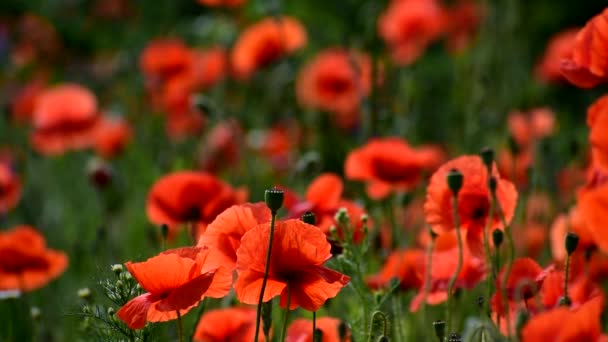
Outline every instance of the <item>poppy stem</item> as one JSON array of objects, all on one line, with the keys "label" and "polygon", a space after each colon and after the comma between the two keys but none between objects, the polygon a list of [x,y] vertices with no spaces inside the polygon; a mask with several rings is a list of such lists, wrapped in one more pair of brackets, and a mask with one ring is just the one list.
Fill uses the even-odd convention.
[{"label": "poppy stem", "polygon": [[[491,226],[492,219],[494,215],[495,200],[494,202],[493,198],[490,202],[490,206],[488,214],[487,219],[486,225],[483,231],[483,241],[486,260],[486,279],[487,287],[486,308],[486,312],[489,318],[490,314],[490,299],[492,295],[492,283],[496,281],[496,276],[497,272],[492,261],[492,255],[490,247],[488,232]],[[497,247],[495,253],[499,252]]]},{"label": "poppy stem", "polygon": [[427,307],[427,299],[430,292],[431,286],[432,259],[432,256],[435,243],[436,234],[432,231],[430,227],[427,227],[428,232],[431,237],[431,240],[427,248],[426,255],[426,268],[424,276],[424,298],[422,304],[422,316],[426,326],[428,326]]},{"label": "poppy stem", "polygon": [[[506,286],[508,278],[510,274],[513,262],[515,255],[514,244],[512,235],[510,227],[507,223],[503,212],[500,206],[501,205],[496,205],[496,209],[502,223],[509,247],[508,250],[507,262],[505,267],[505,271],[501,280],[501,301],[504,305],[504,311],[507,328],[507,340],[511,340],[511,329],[510,310],[508,301],[507,296]],[[492,200],[497,204],[499,204],[495,190],[492,193]]]},{"label": "poppy stem", "polygon": [[183,342],[184,341],[183,336],[183,328],[181,316],[179,310],[176,310],[177,316],[177,322],[176,320],[177,328],[178,340],[179,342]]},{"label": "poppy stem", "polygon": [[266,262],[264,274],[259,297],[256,316],[256,325],[254,338],[254,342],[258,341],[260,326],[261,313],[264,295],[265,288],[267,284],[270,262],[274,232],[275,225],[275,221],[277,212],[272,210],[271,215],[270,231],[268,247],[266,258]]},{"label": "poppy stem", "polygon": [[458,199],[455,193],[452,198],[452,206],[453,210],[454,222],[457,238],[458,252],[458,257],[457,266],[453,274],[449,280],[448,287],[447,307],[446,324],[447,329],[448,333],[452,331],[451,328],[452,321],[451,318],[451,304],[453,297],[453,289],[456,282],[458,276],[461,271],[463,262],[463,247],[462,238],[460,232],[460,226],[458,208]]},{"label": "poppy stem", "polygon": [[564,298],[566,302],[569,298],[568,293],[568,283],[570,264],[570,253],[567,253],[566,257],[566,261],[564,275]]},{"label": "poppy stem", "polygon": [[[287,301],[284,314],[283,324],[280,341],[284,342],[286,337],[286,332],[288,324],[290,310],[291,298],[289,281],[287,284]],[[314,327],[313,329],[313,339],[314,337]]]}]

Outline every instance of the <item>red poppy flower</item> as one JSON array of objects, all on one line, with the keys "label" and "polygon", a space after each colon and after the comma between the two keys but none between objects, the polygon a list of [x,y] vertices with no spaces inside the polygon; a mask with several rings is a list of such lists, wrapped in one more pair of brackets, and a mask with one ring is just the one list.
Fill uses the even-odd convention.
[{"label": "red poppy flower", "polygon": [[38,96],[43,93],[46,87],[46,82],[43,76],[32,80],[22,87],[14,96],[11,103],[11,112],[13,120],[18,123],[31,123],[32,118]]},{"label": "red poppy flower", "polygon": [[393,137],[389,138],[379,138],[370,140],[366,145],[350,152],[345,163],[345,174],[348,179],[367,181],[366,191],[369,196],[374,199],[380,199],[386,197],[393,191],[408,191],[412,189],[422,180],[422,176],[425,171],[432,170],[439,165],[443,158],[443,154],[437,147],[426,146],[415,149],[401,138]]},{"label": "red poppy flower", "polygon": [[165,81],[189,68],[194,57],[191,51],[181,40],[170,38],[160,39],[151,41],[142,52],[140,59],[140,67],[148,80],[154,83],[164,82]]},{"label": "red poppy flower", "polygon": [[572,207],[568,214],[561,214],[555,219],[551,227],[550,238],[551,236],[551,249],[554,260],[559,261],[564,261],[567,253],[566,252],[564,241],[567,233],[569,231],[576,233],[579,238],[579,241],[577,251],[584,251],[595,246],[593,238],[584,218],[577,207]]},{"label": "red poppy flower", "polygon": [[46,90],[38,97],[34,111],[33,118],[34,131],[31,137],[32,145],[38,152],[49,155],[60,154],[68,150],[82,149],[90,147],[94,141],[94,130],[99,117],[95,95],[89,90],[77,84],[62,84]]},{"label": "red poppy flower", "polygon": [[395,62],[401,65],[407,65],[413,62],[423,54],[428,45],[429,45],[440,37],[444,29],[444,14],[443,10],[438,2],[434,0],[400,0],[398,1],[392,1],[387,9],[380,17],[378,21],[378,28],[379,34],[389,47]]},{"label": "red poppy flower", "polygon": [[303,47],[307,42],[307,35],[305,30],[301,23],[296,19],[291,17],[285,17],[275,18],[273,17],[264,19],[249,27],[243,31],[235,43],[232,52],[231,59],[233,71],[236,77],[240,79],[248,79],[258,70],[274,62],[282,57],[295,51]]},{"label": "red poppy flower", "polygon": [[[605,295],[603,291],[598,285],[593,283],[587,276],[581,275],[573,277],[571,272],[568,283],[568,296],[571,302],[570,308],[575,309],[579,307],[588,301],[596,297],[601,297],[603,303]],[[559,307],[561,298],[564,296],[564,271],[554,271],[548,273],[542,284],[542,287],[539,294],[543,305],[546,309],[551,309]]]},{"label": "red poppy flower", "polygon": [[544,249],[548,234],[548,230],[545,225],[534,221],[530,221],[521,225],[513,226],[512,234],[519,237],[514,242],[516,249],[519,253],[517,254],[526,255],[535,258],[539,256]]},{"label": "red poppy flower", "polygon": [[[254,308],[246,307],[235,307],[237,308],[216,309],[205,312],[201,318],[196,328],[193,338],[194,342],[209,342],[238,341],[250,341],[254,340],[255,329],[256,311]],[[259,341],[263,341],[263,337],[259,336]]]},{"label": "red poppy flower", "polygon": [[147,322],[161,322],[176,319],[178,310],[181,316],[185,314],[207,296],[218,298],[222,297],[229,292],[232,279],[231,273],[216,267],[210,267],[206,262],[209,250],[201,247],[186,247],[166,251],[143,262],[133,263],[129,261],[125,264],[130,273],[147,293],[136,297],[120,308],[116,315],[132,329],[142,329]]},{"label": "red poppy flower", "polygon": [[[429,292],[426,298],[426,303],[433,305],[441,303],[447,300],[448,294],[448,287],[449,281],[457,267],[458,253],[457,241],[455,231],[439,235],[436,239],[430,267],[430,277]],[[461,270],[456,279],[454,289],[472,289],[485,278],[485,266],[483,258],[477,257],[471,254],[465,241],[463,247],[463,262]],[[423,280],[418,293],[410,303],[410,311],[414,312],[418,310],[421,304],[425,302],[426,274],[428,268],[426,256],[421,259],[422,262],[417,263],[417,269],[418,277]]]},{"label": "red poppy flower", "polygon": [[120,154],[131,139],[132,134],[132,130],[129,124],[124,119],[109,117],[104,117],[99,122],[95,130],[95,149],[97,154],[105,158],[111,158]]},{"label": "red poppy flower", "polygon": [[555,125],[555,115],[552,110],[546,107],[534,108],[525,113],[520,111],[511,112],[508,117],[508,126],[510,134],[521,149],[526,149],[535,141],[541,138],[547,137],[553,133]]},{"label": "red poppy flower", "polygon": [[[330,317],[322,317],[316,319],[316,329],[322,330],[322,342],[351,342],[350,335],[343,339],[339,336],[339,326],[341,321],[339,319]],[[292,322],[289,327],[286,334],[286,342],[313,342],[312,329],[312,321],[307,319],[297,319]]]},{"label": "red poppy flower", "polygon": [[33,228],[29,226],[17,226],[8,231],[0,232],[0,290],[17,290],[27,292],[43,287],[49,282],[62,274],[68,266],[68,259],[65,253],[58,251],[46,248],[46,242],[43,236]]},{"label": "red poppy flower", "polygon": [[587,302],[577,309],[571,310],[565,307],[561,307],[541,313],[531,318],[524,326],[521,334],[523,342],[547,341],[573,342],[580,341],[605,341],[608,337],[602,334],[601,330],[600,318],[604,304],[602,299],[598,297]]},{"label": "red poppy flower", "polygon": [[535,69],[535,74],[536,78],[542,81],[551,83],[562,82],[565,80],[561,72],[562,59],[571,58],[576,41],[576,37],[579,30],[578,28],[572,28],[560,32],[553,36],[550,40],[543,55],[540,60]]},{"label": "red poppy flower", "polygon": [[528,177],[530,169],[533,165],[534,159],[533,148],[527,148],[514,155],[513,152],[507,149],[503,149],[499,153],[496,161],[499,173],[507,179],[521,186],[526,186],[528,183]]},{"label": "red poppy flower", "polygon": [[21,196],[21,191],[22,187],[20,178],[19,177],[12,168],[9,162],[0,161],[0,216],[15,208]]},{"label": "red poppy flower", "polygon": [[16,21],[15,38],[10,47],[11,59],[15,66],[22,67],[34,62],[42,64],[50,64],[57,61],[61,51],[61,44],[60,37],[52,23],[47,19],[39,15],[31,13],[27,13],[19,18],[13,17],[11,21]]},{"label": "red poppy flower", "polygon": [[[361,242],[363,238],[363,225],[360,219],[365,212],[360,206],[353,202],[348,200],[342,199],[343,183],[338,175],[331,173],[323,173],[314,179],[309,186],[305,195],[305,200],[300,200],[294,193],[293,200],[285,203],[285,207],[289,212],[290,218],[300,218],[305,212],[309,211],[315,214],[316,220],[316,226],[320,228],[325,234],[329,235],[329,230],[331,226],[336,226],[338,235],[343,238],[344,233],[335,220],[334,216],[339,209],[344,208],[351,219],[353,231],[353,241],[356,243]],[[368,229],[370,225],[368,221]]]},{"label": "red poppy flower", "polygon": [[170,235],[174,234],[177,227],[181,224],[197,224],[197,235],[222,212],[227,208],[235,204],[244,202],[246,195],[240,191],[236,191],[217,178],[204,172],[184,171],[179,171],[164,176],[155,183],[148,195],[146,208],[148,219],[157,225],[166,224],[171,228]]},{"label": "red poppy flower", "polygon": [[257,151],[266,159],[268,159],[272,167],[273,171],[282,172],[288,171],[291,165],[292,156],[302,138],[302,133],[297,121],[293,120],[285,120],[267,129],[254,132],[248,135],[247,142],[249,147]]},{"label": "red poppy flower", "polygon": [[[533,298],[540,290],[544,280],[553,268],[551,267],[544,271],[532,258],[525,257],[514,260],[509,274],[506,281],[506,293],[507,299],[511,302],[524,301]],[[506,271],[506,265],[499,273],[495,283],[496,291],[492,298],[492,305],[495,310],[502,313],[504,310],[502,304],[502,280]]]},{"label": "red poppy flower", "polygon": [[[427,188],[427,194],[424,208],[427,223],[431,226],[434,231],[440,234],[454,229],[452,201],[452,193],[448,186],[446,179],[448,172],[454,168],[463,174],[463,184],[458,194],[458,212],[461,228],[467,232],[467,240],[472,252],[476,255],[483,255],[482,242],[482,233],[488,219],[492,228],[503,227],[497,211],[489,218],[489,214],[491,195],[488,185],[489,176],[486,167],[479,156],[461,156],[442,165],[433,175]],[[496,167],[492,167],[492,176],[497,180],[496,194],[498,203],[508,225],[514,214],[517,201],[517,193],[513,184],[501,178]]]},{"label": "red poppy flower", "polygon": [[198,240],[198,246],[207,246],[212,249],[210,258],[219,265],[223,265],[233,270],[237,260],[237,251],[241,243],[241,238],[246,232],[260,224],[270,222],[271,218],[271,213],[265,203],[260,202],[251,204],[249,203],[233,206],[227,209],[215,218]]},{"label": "red poppy flower", "polygon": [[591,19],[577,34],[571,56],[562,60],[561,71],[565,78],[576,86],[583,88],[591,88],[602,82],[606,82],[608,75],[608,35],[608,25],[606,25],[608,18],[608,9],[605,10]]},{"label": "red poppy flower", "polygon": [[[331,246],[327,241],[325,235],[316,227],[305,223],[297,219],[276,222],[275,226],[268,280],[263,299],[266,302],[277,296],[281,297],[280,306],[287,307],[287,294],[290,293],[290,310],[300,307],[310,311],[317,311],[327,299],[335,297],[341,289],[349,282],[350,278],[344,275],[323,266],[324,262],[331,257],[330,250]],[[248,304],[257,304],[259,299],[266,261],[266,251],[260,251],[267,249],[270,230],[270,223],[265,223],[257,226],[249,231],[242,237],[240,246],[237,252],[237,261],[236,268],[239,276],[234,284],[237,297],[241,302]]]},{"label": "red poppy flower", "polygon": [[302,68],[296,82],[296,93],[298,101],[302,106],[327,111],[335,114],[335,121],[341,128],[352,128],[358,121],[358,113],[361,101],[371,92],[371,78],[372,68],[371,59],[367,55],[338,48],[332,48],[320,52]]},{"label": "red poppy flower", "polygon": [[197,0],[200,4],[211,7],[217,7],[221,6],[232,7],[237,7],[242,5],[247,1],[245,0]]},{"label": "red poppy flower", "polygon": [[450,51],[457,52],[462,50],[467,47],[467,46],[476,33],[484,14],[483,8],[478,4],[480,3],[470,0],[458,0],[455,4],[444,11],[444,24],[447,37],[447,46]]},{"label": "red poppy flower", "polygon": [[373,289],[380,289],[388,285],[392,279],[399,279],[401,290],[416,289],[421,288],[423,280],[418,270],[418,265],[424,262],[425,251],[420,249],[412,249],[392,252],[387,259],[379,273],[368,277],[366,281],[369,287]]},{"label": "red poppy flower", "polygon": [[594,102],[589,108],[587,114],[587,123],[590,128],[589,140],[594,151],[594,156],[600,166],[608,170],[608,134],[606,134],[608,127],[608,95],[604,95]]}]

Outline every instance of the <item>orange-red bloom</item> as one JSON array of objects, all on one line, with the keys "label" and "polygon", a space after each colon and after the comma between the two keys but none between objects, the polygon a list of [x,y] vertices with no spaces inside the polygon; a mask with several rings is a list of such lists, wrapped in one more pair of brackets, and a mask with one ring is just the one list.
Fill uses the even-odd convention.
[{"label": "orange-red bloom", "polygon": [[233,270],[237,260],[237,251],[241,243],[241,238],[246,232],[260,224],[270,222],[271,214],[266,204],[262,202],[254,203],[249,203],[233,206],[227,209],[215,218],[198,240],[198,246],[207,246],[211,248],[211,257],[219,265],[223,265]]},{"label": "orange-red bloom", "polygon": [[68,259],[65,253],[58,251],[46,248],[46,242],[43,236],[33,228],[29,226],[18,226],[8,231],[0,232],[0,290],[17,290],[27,292],[40,288],[63,273],[67,267],[68,263]]},{"label": "orange-red bloom", "polygon": [[358,113],[361,101],[370,93],[372,82],[371,78],[372,66],[369,56],[356,52],[352,52],[338,48],[331,48],[320,52],[302,68],[296,82],[296,93],[298,101],[302,106],[324,110],[336,114],[335,120],[340,127],[349,128],[354,126],[358,121]]},{"label": "orange-red bloom", "polygon": [[[249,307],[238,307],[234,308],[217,309],[206,312],[201,318],[196,328],[193,338],[194,342],[210,342],[239,341],[250,341],[254,340],[255,329],[256,309]],[[263,341],[263,337],[259,336],[259,341]]]},{"label": "orange-red bloom", "polygon": [[100,120],[95,129],[95,150],[97,154],[105,158],[111,158],[116,156],[122,152],[131,139],[132,134],[132,130],[129,124],[124,120],[119,118],[105,117]]},{"label": "orange-red bloom", "polygon": [[366,282],[371,289],[380,289],[388,285],[392,279],[396,279],[400,281],[400,287],[402,290],[417,289],[422,286],[423,280],[417,266],[424,262],[425,252],[421,249],[412,249],[408,250],[396,251],[390,254],[382,268],[378,273],[367,278]]},{"label": "orange-red bloom", "polygon": [[191,51],[181,40],[175,39],[167,38],[154,40],[149,43],[143,51],[140,57],[140,67],[148,80],[154,83],[163,82],[189,68],[192,62],[193,56]]},{"label": "orange-red bloom", "polygon": [[254,24],[243,31],[236,42],[232,51],[231,60],[233,71],[236,77],[240,79],[248,79],[258,70],[274,62],[282,57],[295,51],[303,47],[307,42],[307,35],[305,29],[297,19],[285,16],[278,18],[266,18]]},{"label": "orange-red bloom", "polygon": [[[339,334],[339,330],[340,320],[332,317],[321,317],[316,320],[316,329],[322,330],[322,342],[350,342],[351,340],[348,334],[343,340]],[[312,321],[305,319],[297,319],[291,323],[287,331],[286,342],[313,342],[312,329]]]},{"label": "orange-red bloom", "polygon": [[171,228],[170,233],[174,233],[176,228],[181,224],[197,224],[197,235],[203,232],[204,228],[215,219],[218,214],[235,204],[244,202],[246,195],[241,191],[235,190],[228,185],[212,175],[203,172],[185,171],[179,171],[164,176],[155,183],[148,195],[146,208],[148,219],[157,225],[166,224]]},{"label": "orange-red bloom", "polygon": [[447,37],[447,46],[449,50],[457,52],[464,49],[475,35],[485,12],[478,2],[470,0],[458,0],[456,4],[448,8],[444,12],[444,24]]},{"label": "orange-red bloom", "polygon": [[593,155],[595,160],[598,164],[600,166],[606,170],[608,170],[608,134],[605,133],[608,132],[608,95],[604,95],[597,100],[588,108],[587,117],[587,124],[590,129],[589,140],[593,150]]},{"label": "orange-red bloom", "polygon": [[580,193],[578,199],[578,207],[594,242],[604,253],[608,252],[608,238],[606,222],[608,222],[608,182],[601,185],[587,190]]},{"label": "orange-red bloom", "polygon": [[285,202],[285,207],[289,212],[290,218],[300,218],[305,212],[309,211],[316,215],[316,224],[325,234],[329,235],[329,230],[331,226],[336,226],[338,235],[344,238],[344,233],[335,220],[334,216],[339,209],[344,208],[351,220],[353,231],[353,238],[354,242],[361,242],[363,237],[363,225],[360,218],[365,212],[359,205],[351,201],[342,198],[343,188],[343,183],[340,177],[332,173],[323,173],[314,179],[308,187],[304,200],[299,200],[295,194],[291,197],[294,200]]},{"label": "orange-red bloom", "polygon": [[535,68],[535,76],[542,81],[554,83],[557,82],[563,82],[565,79],[561,72],[562,59],[572,57],[572,51],[575,45],[578,28],[571,28],[558,33],[552,37],[547,46],[544,54]]},{"label": "orange-red bloom", "polygon": [[31,123],[32,118],[38,96],[43,93],[46,87],[46,83],[43,77],[39,77],[32,80],[25,85],[16,93],[11,102],[11,112],[13,120],[18,123]]},{"label": "orange-red bloom", "polygon": [[605,341],[607,337],[601,333],[601,329],[600,318],[604,304],[602,299],[598,297],[589,301],[577,309],[571,310],[566,307],[561,307],[541,313],[531,318],[522,329],[522,342],[549,341],[571,342],[584,341]]},{"label": "orange-red bloom", "polygon": [[430,171],[437,167],[443,159],[443,153],[435,146],[424,146],[416,149],[400,138],[392,137],[390,138],[378,138],[370,140],[366,145],[350,152],[345,163],[345,174],[348,179],[367,181],[366,191],[369,196],[374,199],[380,199],[386,197],[393,191],[408,191],[412,189],[420,182],[425,171]]},{"label": "orange-red bloom", "polygon": [[[290,293],[290,310],[300,307],[310,311],[317,311],[327,299],[335,297],[338,293],[349,281],[349,277],[323,266],[323,263],[331,257],[330,251],[331,247],[322,231],[316,227],[305,223],[298,219],[277,222],[275,226],[268,280],[263,299],[266,302],[280,295],[280,305],[286,308],[288,299],[286,294]],[[265,223],[257,226],[249,231],[242,237],[240,246],[237,252],[237,262],[236,266],[238,277],[234,285],[237,297],[242,302],[248,304],[258,304],[265,267],[270,230],[270,223]]]},{"label": "orange-red bloom", "polygon": [[[592,282],[588,277],[581,275],[573,277],[571,272],[568,283],[568,296],[571,302],[570,308],[576,309],[588,301],[596,297],[600,297],[604,302],[605,296],[603,290],[597,285]],[[542,287],[539,294],[541,298],[542,303],[546,309],[552,309],[560,306],[560,301],[564,295],[564,278],[565,276],[563,271],[553,271],[548,273],[542,284]]]},{"label": "orange-red bloom", "polygon": [[[467,239],[472,252],[477,255],[482,253],[481,235],[489,218],[491,227],[503,227],[497,210],[489,217],[491,194],[488,186],[489,176],[486,167],[479,156],[461,156],[442,165],[433,175],[427,188],[427,194],[424,208],[427,223],[431,226],[434,231],[441,234],[455,229],[453,218],[452,193],[448,186],[446,179],[448,172],[453,169],[460,171],[464,177],[462,187],[458,194],[458,212],[461,228],[467,231]],[[507,225],[512,220],[517,202],[517,191],[512,183],[501,178],[497,170],[493,166],[492,175],[496,180],[496,194],[499,207],[504,215]]]},{"label": "orange-red bloom", "polygon": [[31,137],[32,145],[38,152],[49,155],[61,154],[68,150],[81,149],[90,147],[94,141],[94,130],[99,117],[98,114],[97,101],[94,94],[89,90],[77,84],[62,84],[45,90],[37,99],[33,116],[34,131]]},{"label": "orange-red bloom", "polygon": [[21,181],[19,177],[13,169],[9,162],[7,162],[0,160],[0,216],[1,216],[14,208],[17,204],[21,196]]},{"label": "orange-red bloom", "polygon": [[562,60],[561,70],[563,74],[570,82],[579,87],[584,88],[590,88],[608,80],[608,9],[604,9],[603,12],[592,18],[577,34],[571,56]]},{"label": "orange-red bloom", "polygon": [[205,262],[210,250],[200,247],[186,247],[166,251],[143,262],[133,263],[129,261],[125,264],[130,273],[147,293],[136,297],[120,308],[116,315],[132,329],[139,329],[144,327],[147,322],[159,322],[177,319],[177,310],[181,316],[185,314],[207,296],[218,298],[222,297],[229,292],[232,278],[231,273],[217,268],[217,266],[211,267]]},{"label": "orange-red bloom", "polygon": [[530,109],[527,113],[520,111],[511,112],[508,117],[508,127],[511,135],[520,149],[527,149],[534,141],[548,136],[553,133],[555,125],[555,115],[551,109],[546,107]]},{"label": "orange-red bloom", "polygon": [[444,26],[444,13],[439,3],[435,0],[394,0],[380,17],[378,21],[378,28],[379,34],[384,40],[392,52],[392,56],[396,63],[403,65],[407,65],[413,62],[424,53],[428,45],[438,39],[443,32]]},{"label": "orange-red bloom", "polygon": [[224,168],[235,167],[240,159],[240,151],[243,140],[243,132],[237,120],[226,120],[228,121],[219,122],[207,133],[201,146],[198,160],[199,168],[207,172],[216,173]]}]

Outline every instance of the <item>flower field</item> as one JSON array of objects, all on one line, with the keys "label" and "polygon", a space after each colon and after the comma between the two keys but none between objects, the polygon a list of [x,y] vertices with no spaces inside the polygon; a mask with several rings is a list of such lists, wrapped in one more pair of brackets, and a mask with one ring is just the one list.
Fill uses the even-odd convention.
[{"label": "flower field", "polygon": [[0,341],[195,341],[364,342],[397,341],[608,341],[608,94],[608,7],[599,1],[505,0],[27,0],[3,0],[0,4]]}]

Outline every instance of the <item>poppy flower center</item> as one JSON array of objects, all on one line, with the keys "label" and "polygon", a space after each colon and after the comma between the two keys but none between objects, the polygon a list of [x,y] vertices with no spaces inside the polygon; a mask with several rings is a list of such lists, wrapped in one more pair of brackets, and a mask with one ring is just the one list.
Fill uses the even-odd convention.
[{"label": "poppy flower center", "polygon": [[45,269],[48,267],[48,263],[43,257],[31,255],[27,255],[27,254],[15,249],[9,248],[10,249],[0,250],[0,269],[8,273],[19,273],[27,269]]},{"label": "poppy flower center", "polygon": [[184,212],[182,216],[182,220],[185,222],[195,222],[200,221],[202,217],[200,209],[198,206],[189,206]]},{"label": "poppy flower center", "polygon": [[320,87],[324,92],[328,94],[335,95],[341,94],[349,90],[351,86],[351,83],[349,79],[332,77],[333,78],[326,78],[320,80]]},{"label": "poppy flower center", "polygon": [[271,40],[267,40],[263,45],[258,54],[256,59],[259,66],[266,66],[270,64],[280,57],[283,52],[282,46],[279,41]]},{"label": "poppy flower center", "polygon": [[489,211],[489,200],[486,195],[480,194],[467,194],[465,193],[460,195],[458,201],[459,212],[463,223],[472,223],[483,224],[485,221]]}]

